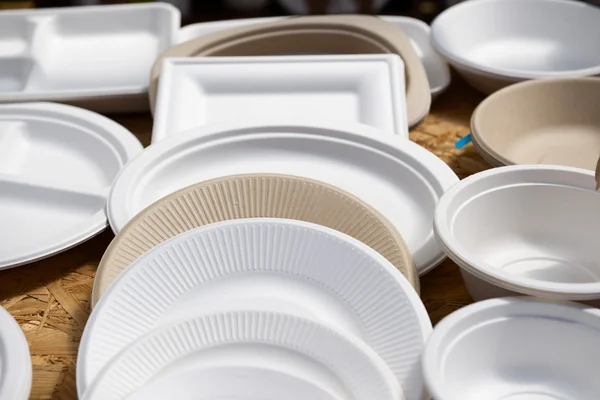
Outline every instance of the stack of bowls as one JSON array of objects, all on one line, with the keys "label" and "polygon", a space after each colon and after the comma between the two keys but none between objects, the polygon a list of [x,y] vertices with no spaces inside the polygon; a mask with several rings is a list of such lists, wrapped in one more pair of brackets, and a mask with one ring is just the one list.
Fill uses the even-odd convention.
[{"label": "stack of bowls", "polygon": [[427,312],[412,286],[386,258],[356,239],[329,228],[297,220],[252,218],[221,222],[190,230],[156,246],[134,261],[110,287],[96,306],[86,326],[78,356],[78,389],[82,399],[160,399],[172,392],[178,399],[235,397],[277,399],[293,388],[292,398],[345,399],[421,399],[424,393],[420,367],[420,357],[431,328]]}]

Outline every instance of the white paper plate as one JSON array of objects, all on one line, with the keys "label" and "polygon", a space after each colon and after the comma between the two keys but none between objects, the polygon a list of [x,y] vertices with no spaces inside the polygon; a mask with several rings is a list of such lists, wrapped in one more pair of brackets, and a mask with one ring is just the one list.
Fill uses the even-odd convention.
[{"label": "white paper plate", "polygon": [[134,216],[148,205],[170,193],[198,182],[223,176],[248,173],[279,173],[306,177],[334,185],[355,195],[381,212],[400,232],[411,251],[417,270],[421,274],[433,268],[444,259],[443,251],[433,236],[433,213],[439,197],[459,179],[444,162],[417,144],[395,137],[385,137],[376,129],[359,124],[323,123],[316,125],[243,122],[209,126],[173,136],[151,146],[124,169],[117,179],[110,194],[108,209],[111,226],[116,233]]},{"label": "white paper plate", "polygon": [[[179,11],[175,7],[165,4],[142,4],[87,7],[71,7],[30,10],[2,11],[0,15],[0,102],[31,101],[48,100],[66,102],[90,101],[101,98],[110,99],[101,106],[102,111],[122,112],[135,97],[145,97],[148,89],[148,75],[155,58],[175,42],[180,23]],[[144,98],[146,110],[149,103]]]},{"label": "white paper plate", "polygon": [[359,241],[331,229],[305,222],[281,219],[244,219],[213,224],[186,232],[154,248],[139,258],[112,284],[96,306],[86,326],[79,351],[77,366],[78,389],[81,394],[113,357],[153,328],[192,316],[237,310],[257,310],[283,312],[323,323],[369,344],[397,376],[407,400],[421,400],[423,392],[420,364],[420,356],[431,327],[429,317],[417,294],[400,272],[381,255]]},{"label": "white paper plate", "polygon": [[[255,367],[222,367],[199,370],[193,370],[174,373],[154,381],[144,386],[126,398],[130,400],[161,400],[171,398],[179,400],[218,399],[280,400],[345,400],[347,397],[340,397],[312,382],[274,370],[266,370]],[[92,393],[88,395],[84,395],[84,399],[112,399],[123,398],[113,394],[109,395],[103,393],[99,395]]]},{"label": "white paper plate", "polygon": [[123,165],[142,150],[141,144],[128,130],[107,118],[92,112],[70,106],[48,103],[0,105],[0,269],[12,267],[46,257],[69,248],[97,234],[107,226],[106,201],[111,184]]},{"label": "white paper plate", "polygon": [[[245,398],[268,399],[307,399],[340,400],[348,398],[359,400],[381,399],[398,400],[403,398],[400,386],[388,367],[366,344],[351,336],[346,336],[310,320],[279,313],[250,311],[239,311],[211,315],[183,320],[150,332],[117,356],[102,372],[84,396],[85,400],[160,399],[167,393],[177,399]],[[294,394],[286,394],[286,381],[292,385],[287,390],[296,389]],[[236,380],[235,371],[243,373],[241,381]],[[254,381],[248,381],[250,375],[254,375]]]},{"label": "white paper plate", "polygon": [[596,400],[600,391],[597,369],[600,357],[600,310],[571,303],[558,303],[539,301],[529,298],[514,298],[509,297],[475,303],[458,310],[440,322],[436,327],[427,345],[423,358],[424,370],[429,391],[436,400],[486,400],[490,399],[523,400],[548,400],[563,399]]},{"label": "white paper plate", "polygon": [[[431,89],[432,96],[435,97],[442,93],[449,86],[451,77],[449,68],[445,61],[432,47],[430,41],[430,29],[427,24],[414,18],[397,16],[378,16],[383,20],[391,23],[403,30],[405,34],[409,36],[412,44],[424,64]],[[200,23],[184,26],[180,30],[177,42],[181,43],[208,34],[219,31],[232,28],[255,24],[271,22],[288,17],[265,17],[263,18],[240,19]]]},{"label": "white paper plate", "polygon": [[155,119],[152,134],[153,143],[173,134],[214,123],[230,121],[233,115],[236,121],[259,118],[266,121],[273,117],[280,121],[288,119],[318,122],[322,121],[359,122],[380,129],[382,134],[389,134],[408,139],[408,128],[404,82],[404,64],[400,57],[394,54],[377,54],[373,55],[344,55],[249,57],[202,57],[166,59],[163,63],[154,115]]},{"label": "white paper plate", "polygon": [[23,332],[18,324],[8,312],[4,308],[0,307],[0,400],[25,400],[29,398],[32,381],[32,365],[27,341]]}]

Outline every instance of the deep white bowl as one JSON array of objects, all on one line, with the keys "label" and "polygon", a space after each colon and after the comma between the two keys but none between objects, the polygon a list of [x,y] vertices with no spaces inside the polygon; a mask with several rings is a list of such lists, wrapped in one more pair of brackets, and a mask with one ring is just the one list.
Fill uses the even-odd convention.
[{"label": "deep white bowl", "polygon": [[452,7],[440,14],[432,24],[431,39],[435,49],[444,56],[471,85],[482,92],[489,93],[509,84],[523,80],[550,77],[565,77],[588,76],[600,74],[600,53],[598,49],[598,38],[600,34],[600,8],[573,0],[470,0]]},{"label": "deep white bowl", "polygon": [[508,295],[512,292],[565,300],[600,300],[600,193],[595,191],[595,180],[592,171],[567,167],[544,165],[521,165],[496,168],[470,176],[452,187],[443,195],[435,211],[434,230],[448,256],[459,265],[468,290],[475,300]]},{"label": "deep white bowl", "polygon": [[598,368],[600,357],[600,310],[589,308],[573,303],[558,303],[539,301],[529,298],[509,298],[481,302],[465,307],[447,317],[437,325],[424,351],[423,362],[424,375],[430,394],[437,400],[596,400],[600,391]]}]

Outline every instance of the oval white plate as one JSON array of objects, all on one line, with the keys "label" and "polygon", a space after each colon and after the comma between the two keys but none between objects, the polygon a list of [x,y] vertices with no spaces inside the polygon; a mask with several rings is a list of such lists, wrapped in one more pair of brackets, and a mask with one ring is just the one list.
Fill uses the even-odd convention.
[{"label": "oval white plate", "polygon": [[[351,336],[347,336],[312,321],[280,313],[249,311],[238,311],[211,315],[183,320],[150,332],[117,356],[103,371],[84,396],[85,400],[160,399],[162,394],[170,392],[176,399],[207,398],[209,393],[218,398],[227,394],[233,398],[288,399],[312,399],[319,394],[321,399],[335,400],[349,398],[360,400],[380,399],[395,400],[402,398],[401,388],[388,367],[366,344]],[[286,380],[298,390],[310,389],[312,393],[296,391],[293,395],[281,395]],[[233,369],[244,372],[245,380],[235,382],[234,376],[222,372]],[[255,382],[246,382],[250,374],[255,374]],[[208,379],[213,374],[213,380]]]},{"label": "oval white plate", "polygon": [[123,165],[142,150],[141,144],[127,129],[103,116],[80,108],[55,103],[31,103],[25,104],[0,105],[0,269],[16,266],[43,258],[67,249],[88,239],[101,231],[107,226],[106,203],[110,186]]},{"label": "oval white plate", "polygon": [[[433,48],[430,42],[430,27],[424,22],[414,18],[398,16],[378,16],[382,19],[395,25],[402,30],[410,39],[413,46],[424,64],[431,89],[431,93],[434,98],[446,90],[451,81],[450,70],[447,63]],[[180,43],[212,33],[232,28],[262,23],[272,22],[287,17],[264,17],[262,18],[238,19],[232,20],[198,23],[185,26],[180,29],[178,41]]]},{"label": "oval white plate", "polygon": [[195,183],[223,176],[248,173],[282,173],[315,179],[338,187],[355,195],[382,213],[399,231],[409,247],[419,274],[429,271],[444,259],[442,249],[433,236],[433,214],[439,197],[458,180],[453,171],[439,158],[415,143],[392,137],[385,138],[375,129],[361,124],[321,123],[317,125],[242,122],[216,125],[196,129],[167,138],[151,146],[125,168],[115,182],[109,198],[108,211],[111,226],[116,233],[132,218],[145,207],[168,194]]},{"label": "oval white plate", "polygon": [[0,400],[24,400],[28,399],[30,393],[32,381],[32,365],[27,341],[23,332],[18,324],[14,319],[4,308],[0,307]]},{"label": "oval white plate", "polygon": [[78,388],[81,394],[110,359],[150,330],[179,319],[197,315],[244,309],[285,312],[324,323],[363,340],[387,363],[404,389],[406,400],[420,400],[423,394],[420,364],[420,356],[431,327],[428,315],[417,294],[400,272],[381,255],[362,243],[337,231],[317,225],[294,220],[257,218],[222,222],[191,230],[165,242],[141,256],[112,284],[96,306],[88,322],[82,339],[77,362]]}]

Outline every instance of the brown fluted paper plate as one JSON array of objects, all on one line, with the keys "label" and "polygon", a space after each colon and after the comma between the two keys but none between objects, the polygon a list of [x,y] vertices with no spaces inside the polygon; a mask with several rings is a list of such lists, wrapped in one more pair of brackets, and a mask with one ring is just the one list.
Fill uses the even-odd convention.
[{"label": "brown fluted paper plate", "polygon": [[249,174],[223,177],[195,184],[162,198],[139,213],[122,229],[108,247],[99,265],[93,285],[92,302],[93,307],[112,282],[134,261],[150,249],[179,234],[204,225],[233,219],[266,217],[294,219],[318,224],[337,230],[361,241],[380,253],[400,271],[418,292],[419,288],[418,276],[409,250],[400,234],[390,222],[372,207],[351,194],[331,185],[307,178],[286,175],[264,174]]}]

